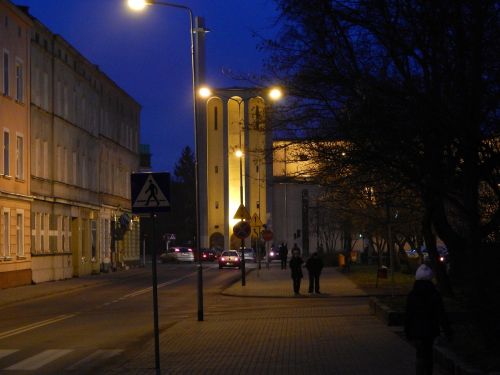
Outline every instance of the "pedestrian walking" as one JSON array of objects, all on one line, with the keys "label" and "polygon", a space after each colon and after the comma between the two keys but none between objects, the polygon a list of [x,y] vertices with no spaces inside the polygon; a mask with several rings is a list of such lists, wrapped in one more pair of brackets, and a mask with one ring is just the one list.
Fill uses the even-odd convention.
[{"label": "pedestrian walking", "polygon": [[290,268],[291,272],[291,277],[293,281],[293,288],[295,295],[299,295],[300,293],[300,288],[301,280],[303,276],[302,270],[303,260],[300,256],[300,253],[297,251],[292,251],[292,257],[289,263]]},{"label": "pedestrian walking", "polygon": [[316,251],[308,259],[305,266],[307,268],[309,276],[309,293],[313,293],[313,290],[316,294],[320,294],[320,283],[319,281],[321,272],[324,266],[323,261],[320,257]]},{"label": "pedestrian walking", "polygon": [[282,242],[279,249],[279,253],[281,264],[281,269],[286,269],[287,260],[288,254],[288,249],[286,244]]},{"label": "pedestrian walking", "polygon": [[447,338],[451,338],[451,331],[443,305],[442,299],[432,281],[433,273],[431,268],[427,264],[423,264],[416,270],[415,282],[412,289],[408,295],[407,299],[405,319],[405,332],[406,336],[409,340],[413,341],[416,348],[416,375],[431,375],[433,372],[433,344],[436,337],[440,335],[440,329],[442,328]]}]

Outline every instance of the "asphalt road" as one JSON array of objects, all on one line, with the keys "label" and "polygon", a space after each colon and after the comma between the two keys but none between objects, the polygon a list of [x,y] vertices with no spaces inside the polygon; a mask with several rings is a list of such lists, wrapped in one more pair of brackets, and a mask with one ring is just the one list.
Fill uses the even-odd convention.
[{"label": "asphalt road", "polygon": [[[0,309],[0,373],[33,374],[86,374],[95,369],[110,365],[115,361],[124,361],[153,339],[153,314],[151,270],[147,268],[140,271],[135,271],[129,276],[66,293],[20,303]],[[197,270],[194,264],[158,264],[159,323],[161,332],[180,321],[187,319],[197,320]],[[204,304],[206,313],[231,305],[235,301],[223,302],[229,298],[220,295],[220,291],[241,276],[239,270],[219,270],[216,264],[204,264]]]}]

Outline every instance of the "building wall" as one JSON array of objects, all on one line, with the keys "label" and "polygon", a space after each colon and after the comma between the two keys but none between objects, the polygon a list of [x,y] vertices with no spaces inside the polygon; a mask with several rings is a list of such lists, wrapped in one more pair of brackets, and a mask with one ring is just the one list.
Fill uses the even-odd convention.
[{"label": "building wall", "polygon": [[[242,241],[233,235],[232,228],[240,220],[233,218],[242,202],[250,216],[257,214],[265,225],[269,216],[267,203],[268,197],[266,180],[267,176],[267,162],[265,151],[268,133],[265,124],[265,101],[252,89],[226,89],[217,91],[217,96],[209,98],[205,104],[205,113],[207,136],[206,146],[208,151],[200,162],[206,164],[207,176],[207,188],[206,194],[200,193],[200,200],[206,200],[207,210],[206,215],[202,212],[202,222],[206,221],[208,245],[213,247],[238,248]],[[240,150],[244,153],[241,160],[236,155],[236,150]],[[251,238],[247,238],[244,246],[251,246]],[[258,228],[255,233],[258,237]]]},{"label": "building wall", "polygon": [[29,38],[31,20],[9,2],[0,0],[0,142],[1,146],[0,165],[0,288],[29,284],[31,280],[31,264],[29,227],[31,202],[29,172],[29,162],[30,126],[29,109],[30,97],[29,86],[30,76],[29,63],[30,59]]},{"label": "building wall", "polygon": [[[33,264],[33,282],[54,280],[100,272],[111,262],[113,243],[111,236],[111,223],[122,213],[130,212],[130,173],[139,169],[139,120],[140,106],[127,94],[61,37],[54,34],[37,20],[31,34],[32,66],[33,75],[31,88],[33,95],[31,107],[32,131],[31,149],[34,156],[31,165],[31,184],[34,201],[32,210],[31,229]],[[130,240],[122,246],[129,261],[139,261],[139,240]]]}]

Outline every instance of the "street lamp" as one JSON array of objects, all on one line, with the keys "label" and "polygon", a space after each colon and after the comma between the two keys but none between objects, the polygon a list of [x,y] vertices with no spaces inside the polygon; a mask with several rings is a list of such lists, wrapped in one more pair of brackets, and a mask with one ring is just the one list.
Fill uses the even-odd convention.
[{"label": "street lamp", "polygon": [[[197,65],[198,63],[194,43],[194,32],[193,12],[188,6],[168,2],[164,2],[153,0],[126,0],[129,8],[136,11],[144,10],[147,5],[157,5],[181,9],[187,12],[189,17],[191,54],[192,95],[193,101],[194,137],[195,159],[195,205],[196,227],[196,247],[199,255],[201,251],[199,203],[199,168],[198,164],[199,158],[198,142],[197,138],[198,130],[198,119],[197,96],[196,89],[198,85],[197,78]],[[201,256],[199,257],[198,268],[198,321],[203,321],[203,286]],[[155,312],[154,322],[155,326],[155,332],[158,332],[157,284],[154,280],[153,285]],[[159,371],[159,341],[157,333],[155,339],[156,370]],[[204,30],[196,30],[199,31],[206,31]]]}]

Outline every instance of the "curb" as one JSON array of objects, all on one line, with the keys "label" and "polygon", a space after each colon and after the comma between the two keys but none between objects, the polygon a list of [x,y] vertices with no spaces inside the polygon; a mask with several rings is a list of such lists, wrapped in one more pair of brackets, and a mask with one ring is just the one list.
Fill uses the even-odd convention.
[{"label": "curb", "polygon": [[404,324],[404,313],[395,311],[390,309],[387,305],[383,304],[378,298],[374,297],[369,297],[369,303],[370,311],[381,320],[389,326],[400,326]]},{"label": "curb", "polygon": [[484,372],[480,370],[473,368],[468,365],[462,360],[453,352],[449,349],[443,346],[436,344],[433,351],[434,357],[435,362],[443,373],[447,375],[500,375],[500,372],[496,371],[492,372]]},{"label": "curb", "polygon": [[[492,372],[486,372],[473,368],[468,365],[455,353],[446,347],[442,346],[437,343],[434,347],[433,352],[435,363],[444,374],[449,375],[500,375],[500,372],[496,371]],[[370,297],[369,302],[370,311],[378,318],[389,326],[400,326],[404,325],[404,313],[392,310],[388,306],[384,304],[376,297]]]}]

